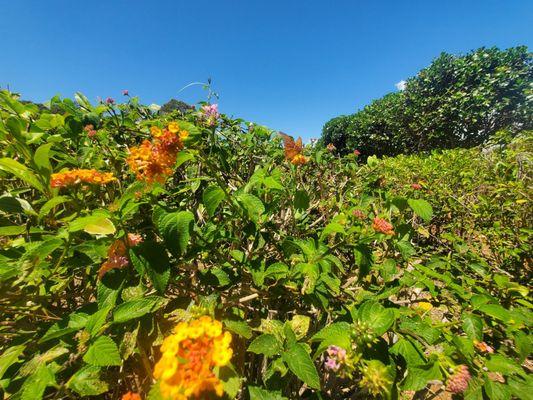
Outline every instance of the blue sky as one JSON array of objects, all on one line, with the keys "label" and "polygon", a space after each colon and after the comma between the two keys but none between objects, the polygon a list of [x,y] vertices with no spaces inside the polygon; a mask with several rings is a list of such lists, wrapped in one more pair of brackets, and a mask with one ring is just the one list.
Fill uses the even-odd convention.
[{"label": "blue sky", "polygon": [[192,103],[205,100],[205,92],[199,87],[192,87],[178,94],[179,89],[190,83],[212,78],[214,90],[220,94],[219,107],[221,111],[305,138],[319,137],[323,124],[335,115],[351,113],[378,97],[395,90],[395,83],[415,74],[441,52],[461,53],[482,46],[509,47],[522,44],[532,47],[533,31],[533,1],[428,1],[292,1],[288,0],[148,1],[128,0],[54,1],[0,0],[0,86],[22,93],[24,98],[42,102],[56,94],[69,98],[77,91],[82,91],[91,99],[111,97],[120,99],[122,89],[127,89],[146,103],[162,104],[173,96]]}]

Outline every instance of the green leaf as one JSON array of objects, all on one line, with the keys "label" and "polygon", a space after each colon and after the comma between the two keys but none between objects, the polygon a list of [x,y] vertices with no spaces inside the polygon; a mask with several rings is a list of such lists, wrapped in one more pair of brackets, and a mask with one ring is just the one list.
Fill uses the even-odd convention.
[{"label": "green leaf", "polygon": [[462,326],[464,331],[471,340],[475,340],[480,341],[483,339],[483,321],[479,316],[472,314],[467,313],[463,313],[462,317],[463,321]]},{"label": "green leaf", "polygon": [[1,226],[0,229],[0,236],[15,236],[23,234],[26,232],[26,226],[24,225],[13,225],[11,226]]},{"label": "green leaf", "polygon": [[0,170],[3,170],[14,175],[28,184],[41,192],[46,191],[43,185],[36,175],[25,166],[14,160],[9,158],[2,158],[0,161]]},{"label": "green leaf", "polygon": [[130,249],[130,258],[136,270],[141,274],[146,272],[155,289],[161,294],[165,292],[170,276],[170,262],[165,247],[159,243],[152,241],[145,241]]},{"label": "green leaf", "polygon": [[314,364],[304,345],[300,343],[295,343],[287,351],[282,353],[282,357],[289,368],[296,376],[310,387],[316,389],[320,389],[320,379]]},{"label": "green leaf", "polygon": [[252,331],[248,324],[244,321],[233,320],[225,319],[223,322],[227,329],[236,334],[246,339],[250,339],[252,336]]},{"label": "green leaf", "polygon": [[41,364],[33,374],[28,378],[26,380],[22,386],[21,391],[22,393],[20,399],[23,400],[38,400],[42,399],[45,390],[47,386],[55,385],[55,378],[54,374],[45,364]]},{"label": "green leaf", "polygon": [[77,218],[70,223],[69,227],[69,231],[72,232],[83,230],[88,233],[92,234],[107,235],[113,234],[117,231],[115,227],[111,220],[99,213],[95,214],[97,215],[93,215],[82,217]]},{"label": "green leaf", "polygon": [[34,154],[34,162],[37,167],[39,172],[47,176],[51,175],[52,167],[49,158],[49,153],[53,143],[47,143],[38,147]]},{"label": "green leaf", "polygon": [[273,391],[253,386],[247,386],[250,398],[250,400],[288,400],[287,398],[281,395],[281,391]]},{"label": "green leaf", "polygon": [[174,166],[176,169],[186,162],[194,159],[194,155],[187,151],[181,151],[177,154],[176,161],[176,162]]},{"label": "green leaf", "polygon": [[253,195],[248,193],[241,193],[236,196],[237,201],[241,204],[250,219],[254,222],[258,222],[261,215],[265,212],[265,208],[263,204],[260,199]]},{"label": "green leaf", "polygon": [[39,218],[43,219],[42,218],[48,215],[48,214],[52,209],[58,205],[72,200],[70,198],[66,196],[56,196],[44,203],[43,205],[39,211]]},{"label": "green leaf", "polygon": [[509,388],[505,385],[498,382],[493,382],[490,378],[486,378],[484,386],[485,392],[490,400],[511,400],[511,394]]},{"label": "green leaf", "polygon": [[271,334],[262,334],[253,340],[248,347],[247,351],[252,352],[256,354],[262,354],[268,357],[274,356],[274,355],[279,353],[282,349],[281,343],[277,340],[275,336]]},{"label": "green leaf", "polygon": [[395,319],[395,315],[392,309],[383,307],[383,306],[376,302],[370,301],[366,301],[358,310],[358,319],[363,322],[367,323],[372,330],[372,333],[376,336],[381,336],[391,327]]},{"label": "green leaf", "polygon": [[418,391],[426,387],[429,381],[434,380],[442,380],[442,374],[438,363],[431,363],[424,366],[413,367],[408,369],[407,375],[404,381],[402,386],[402,390]]},{"label": "green leaf", "polygon": [[328,347],[331,345],[337,346],[347,350],[351,348],[351,340],[350,333],[352,329],[349,323],[343,321],[333,323],[327,326],[315,334],[311,339],[312,342],[317,341],[321,341],[321,342],[315,354],[318,355]]},{"label": "green leaf", "polygon": [[298,315],[294,315],[292,319],[288,323],[291,327],[295,334],[297,340],[304,338],[308,331],[310,323],[310,319],[308,316]]},{"label": "green leaf", "polygon": [[506,376],[515,374],[520,375],[524,375],[524,372],[520,365],[516,363],[511,359],[500,354],[492,354],[490,359],[486,361],[485,365],[489,371],[493,372],[497,372],[501,373]]},{"label": "green leaf", "polygon": [[111,338],[106,336],[100,336],[95,342],[91,344],[83,358],[84,361],[94,366],[116,366],[121,365],[122,362],[120,356],[117,346]]},{"label": "green leaf", "polygon": [[192,223],[194,222],[194,215],[189,211],[167,212],[159,207],[154,210],[154,220],[156,220],[156,225],[164,240],[168,248],[173,254],[178,255],[185,253],[187,248],[191,230]]},{"label": "green leaf", "polygon": [[92,338],[99,333],[99,331],[105,323],[107,316],[111,310],[112,306],[107,306],[107,307],[100,309],[90,316],[84,329],[89,333]]},{"label": "green leaf", "polygon": [[167,303],[167,300],[158,296],[150,296],[140,299],[132,300],[121,304],[114,310],[113,317],[113,321],[116,323],[121,323],[141,317],[160,308]]},{"label": "green leaf", "polygon": [[297,190],[295,194],[294,201],[294,206],[296,210],[303,211],[308,210],[310,201],[309,196],[305,190]]},{"label": "green leaf", "polygon": [[390,348],[389,352],[392,354],[401,355],[405,360],[407,364],[408,368],[425,364],[424,350],[418,346],[418,342],[416,346],[411,340],[401,338]]},{"label": "green leaf", "polygon": [[433,215],[433,210],[430,204],[426,200],[420,199],[408,199],[408,203],[412,210],[420,217],[425,221],[428,222],[430,221]]},{"label": "green leaf", "polygon": [[0,379],[2,379],[5,373],[10,366],[18,362],[19,357],[23,352],[26,346],[22,345],[13,346],[6,349],[0,357]]},{"label": "green leaf", "polygon": [[77,371],[68,381],[66,387],[75,392],[81,396],[96,396],[108,391],[108,384],[105,382],[100,380],[100,368],[95,366],[88,365]]},{"label": "green leaf", "polygon": [[512,317],[508,310],[498,304],[485,304],[479,307],[479,311],[480,311],[492,317],[500,320],[506,323],[509,323]]},{"label": "green leaf", "polygon": [[211,218],[215,214],[216,210],[225,197],[224,191],[220,187],[213,185],[206,188],[203,193],[203,202],[206,208],[208,214]]},{"label": "green leaf", "polygon": [[340,223],[336,222],[330,222],[324,229],[322,232],[320,237],[322,240],[330,235],[335,233],[339,233],[345,235],[346,233],[345,229],[344,228]]}]

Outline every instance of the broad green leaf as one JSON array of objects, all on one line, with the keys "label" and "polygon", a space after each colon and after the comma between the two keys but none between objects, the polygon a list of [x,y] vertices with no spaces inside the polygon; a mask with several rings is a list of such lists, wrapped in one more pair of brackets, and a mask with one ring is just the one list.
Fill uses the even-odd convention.
[{"label": "broad green leaf", "polygon": [[316,389],[320,389],[320,379],[314,364],[304,345],[300,343],[295,343],[286,351],[282,353],[282,357],[289,368],[296,376],[310,387]]},{"label": "broad green leaf", "polygon": [[299,190],[295,192],[294,202],[294,206],[296,210],[304,211],[308,209],[310,201],[309,196],[305,190]]},{"label": "broad green leaf", "polygon": [[428,222],[430,221],[433,215],[433,210],[430,204],[426,200],[420,199],[408,199],[408,203],[412,210],[420,217],[425,221]]},{"label": "broad green leaf", "polygon": [[146,241],[130,249],[130,257],[133,264],[139,274],[146,272],[155,289],[161,294],[165,292],[170,275],[170,262],[165,248],[159,243],[152,241]]},{"label": "broad green leaf", "polygon": [[55,378],[54,374],[45,364],[41,364],[30,377],[27,378],[22,386],[21,391],[21,400],[38,400],[42,399],[45,390],[47,386],[55,385]]},{"label": "broad green leaf", "polygon": [[244,321],[233,320],[225,319],[223,322],[226,328],[232,332],[246,339],[250,339],[252,336],[252,331],[248,324]]},{"label": "broad green leaf", "polygon": [[106,235],[113,234],[117,231],[115,227],[111,220],[100,213],[96,213],[96,215],[93,215],[82,217],[77,218],[69,224],[69,231],[72,232],[83,230],[91,234],[95,234]]},{"label": "broad green leaf", "polygon": [[151,312],[155,311],[166,304],[167,300],[161,297],[155,296],[150,296],[140,299],[132,300],[121,304],[115,308],[113,315],[113,321],[116,323],[121,323],[141,317]]},{"label": "broad green leaf", "polygon": [[237,200],[242,206],[246,212],[247,216],[254,222],[258,222],[261,215],[265,212],[265,208],[263,204],[260,199],[253,195],[248,193],[241,193],[236,196]]},{"label": "broad green leaf", "polygon": [[179,167],[186,162],[194,159],[194,155],[187,151],[179,151],[176,158],[175,168],[177,168]]},{"label": "broad green leaf", "polygon": [[108,306],[101,309],[92,314],[88,320],[85,329],[90,335],[92,337],[99,333],[99,331],[102,327],[106,321],[106,319],[112,307]]},{"label": "broad green leaf", "polygon": [[111,338],[107,336],[99,336],[95,342],[91,344],[83,358],[84,361],[93,366],[116,366],[121,365],[122,362],[120,356],[117,346]]},{"label": "broad green leaf", "polygon": [[43,205],[39,211],[39,218],[42,218],[48,215],[48,214],[52,209],[60,204],[70,201],[72,199],[66,196],[56,196],[44,203]]},{"label": "broad green leaf", "polygon": [[[418,343],[407,339],[401,338],[389,349],[391,354],[401,355],[405,360],[409,368],[425,364],[424,349],[419,346]],[[416,343],[417,345],[413,344]]]},{"label": "broad green leaf", "polygon": [[367,323],[375,336],[381,336],[391,327],[395,319],[395,315],[392,309],[383,307],[383,306],[376,302],[370,301],[366,301],[358,310],[358,319],[363,322]]},{"label": "broad green leaf", "polygon": [[311,339],[312,342],[317,341],[321,342],[315,354],[315,356],[319,355],[324,350],[331,345],[334,345],[342,348],[348,351],[351,347],[351,338],[350,333],[352,329],[349,323],[342,321],[344,322],[336,322],[329,325],[324,328],[315,334]]},{"label": "broad green leaf", "polygon": [[404,380],[402,386],[402,390],[407,390],[418,391],[426,387],[429,381],[442,379],[442,374],[438,363],[429,363],[429,364],[422,366],[408,368],[407,375]]},{"label": "broad green leaf", "polygon": [[295,334],[297,339],[298,340],[302,339],[307,334],[309,327],[310,323],[310,319],[308,316],[298,315],[294,315],[293,317],[288,323],[291,327]]},{"label": "broad green leaf", "polygon": [[49,153],[53,143],[47,143],[38,147],[34,154],[34,162],[37,167],[39,172],[47,176],[51,175],[52,167],[49,158]]},{"label": "broad green leaf", "polygon": [[69,389],[84,397],[87,396],[96,396],[108,391],[108,384],[100,379],[100,368],[95,366],[87,365],[78,370],[68,381],[66,385]]},{"label": "broad green leaf", "polygon": [[26,346],[22,345],[16,345],[18,346],[13,346],[6,349],[0,356],[0,379],[1,379],[9,367],[14,364],[18,362],[19,357],[23,352]]},{"label": "broad green leaf", "polygon": [[203,202],[205,206],[209,216],[213,216],[215,214],[216,210],[225,197],[224,191],[220,187],[213,185],[206,188],[203,193]]},{"label": "broad green leaf", "polygon": [[156,222],[157,227],[163,238],[168,248],[173,254],[178,255],[185,253],[189,242],[191,227],[194,221],[194,215],[189,211],[167,212],[160,208],[154,210],[154,219]]},{"label": "broad green leaf", "polygon": [[24,165],[19,163],[19,162],[9,158],[0,158],[0,170],[3,170],[14,175],[28,184],[41,192],[46,191],[43,185],[36,175]]},{"label": "broad green leaf", "polygon": [[23,234],[26,232],[26,226],[24,225],[14,225],[10,226],[0,226],[0,236],[15,236]]},{"label": "broad green leaf", "polygon": [[479,316],[472,314],[467,313],[463,313],[462,317],[463,323],[462,322],[463,331],[466,333],[470,340],[474,340],[481,341],[483,338],[483,321]]},{"label": "broad green leaf", "polygon": [[268,390],[261,388],[253,386],[247,386],[248,389],[250,400],[288,400],[286,397],[282,396],[281,391],[276,391]]},{"label": "broad green leaf", "polygon": [[259,336],[252,341],[248,347],[247,351],[252,352],[256,354],[262,354],[268,357],[272,356],[279,353],[282,349],[281,343],[277,340],[275,336],[267,333]]}]

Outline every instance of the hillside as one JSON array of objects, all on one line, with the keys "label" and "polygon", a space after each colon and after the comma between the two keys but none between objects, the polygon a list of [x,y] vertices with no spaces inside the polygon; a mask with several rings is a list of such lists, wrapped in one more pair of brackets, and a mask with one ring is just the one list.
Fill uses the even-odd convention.
[{"label": "hillside", "polygon": [[380,158],[351,153],[341,157],[335,148],[304,147],[299,140],[251,123],[226,117],[213,104],[161,114],[128,95],[120,105],[112,99],[93,105],[80,93],[73,100],[54,98],[43,107],[21,102],[15,94],[0,90],[0,237],[0,309],[4,317],[0,327],[0,388],[4,399],[185,399],[189,398],[286,399],[428,399],[439,398],[494,399],[526,399],[533,384],[531,376],[531,203],[533,137],[530,131],[500,132],[483,146]]}]

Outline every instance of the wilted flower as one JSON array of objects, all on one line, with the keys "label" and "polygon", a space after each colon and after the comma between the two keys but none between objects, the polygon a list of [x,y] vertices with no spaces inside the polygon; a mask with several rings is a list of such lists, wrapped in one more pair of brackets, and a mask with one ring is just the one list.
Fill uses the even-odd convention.
[{"label": "wilted flower", "polygon": [[366,218],[366,214],[361,210],[357,209],[352,212],[352,213],[354,216],[360,220],[362,220]]},{"label": "wilted flower", "polygon": [[129,233],[126,238],[119,239],[112,243],[107,253],[107,260],[103,263],[98,272],[98,276],[100,279],[109,271],[113,269],[121,269],[129,265],[129,259],[127,256],[128,249],[137,245],[143,241],[141,235]]},{"label": "wilted flower", "polygon": [[76,169],[51,174],[51,187],[54,188],[70,186],[81,183],[104,185],[108,183],[116,180],[112,173],[107,173],[99,172],[93,169]]},{"label": "wilted flower", "polygon": [[172,335],[165,338],[161,346],[162,357],[154,367],[154,377],[160,381],[160,390],[164,398],[175,400],[184,400],[194,397],[198,397],[206,392],[215,392],[217,396],[222,396],[224,391],[222,382],[214,375],[213,368],[228,365],[233,352],[230,346],[232,338],[230,332],[223,332],[221,323],[208,316],[204,316],[190,322],[180,322],[175,328]]},{"label": "wilted flower", "polygon": [[372,226],[375,231],[381,233],[383,233],[387,235],[394,235],[395,231],[394,233],[393,227],[390,223],[383,219],[378,217],[375,217],[373,221],[373,225]]},{"label": "wilted flower", "polygon": [[109,97],[106,98],[106,103],[111,105],[115,103],[115,100],[113,98]]},{"label": "wilted flower", "polygon": [[86,131],[89,137],[89,138],[93,138],[97,133],[98,132],[94,129],[94,125],[90,124],[89,124],[84,127],[84,131]]},{"label": "wilted flower", "polygon": [[455,394],[462,393],[467,390],[469,381],[471,380],[471,376],[468,369],[467,365],[460,365],[455,368],[454,372],[448,379],[446,385],[447,390]]},{"label": "wilted flower", "polygon": [[494,353],[494,349],[485,342],[483,341],[479,342],[477,341],[473,344],[475,344],[475,346],[480,352],[484,353],[488,353],[490,354]]},{"label": "wilted flower", "polygon": [[127,392],[122,396],[121,400],[141,400],[141,396],[137,393],[131,392]]}]

